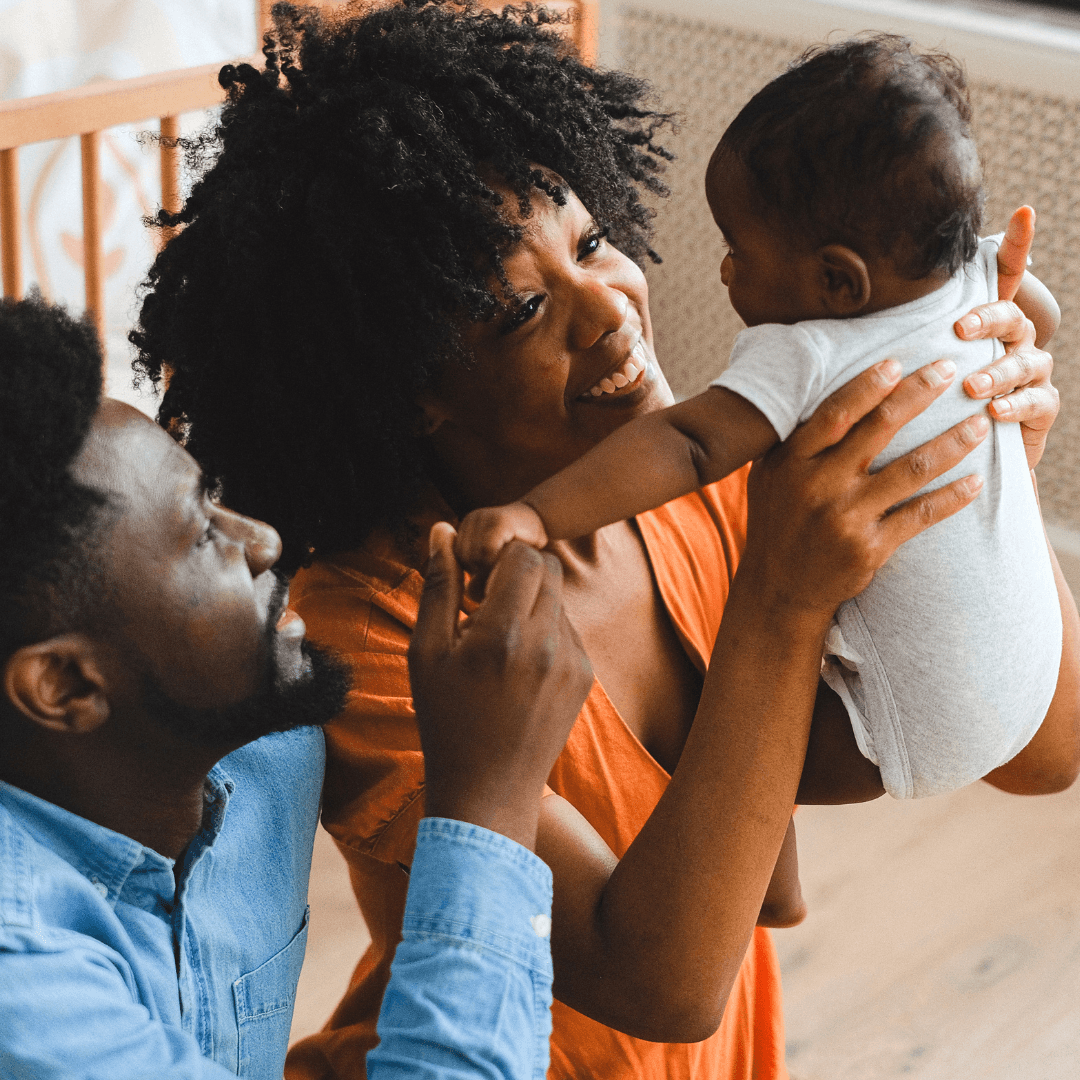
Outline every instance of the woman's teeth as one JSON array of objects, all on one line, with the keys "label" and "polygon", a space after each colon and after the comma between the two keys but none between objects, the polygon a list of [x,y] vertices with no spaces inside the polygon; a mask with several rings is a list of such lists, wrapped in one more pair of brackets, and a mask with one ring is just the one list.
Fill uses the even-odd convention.
[{"label": "woman's teeth", "polygon": [[632,351],[630,356],[621,367],[609,376],[602,379],[581,396],[585,397],[599,397],[606,393],[610,394],[635,382],[648,365],[648,361],[643,342],[639,341]]}]

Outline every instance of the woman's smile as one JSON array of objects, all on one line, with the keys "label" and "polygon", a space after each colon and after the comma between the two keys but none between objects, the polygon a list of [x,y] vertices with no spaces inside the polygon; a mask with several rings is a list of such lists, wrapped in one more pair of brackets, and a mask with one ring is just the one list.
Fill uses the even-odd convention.
[{"label": "woman's smile", "polygon": [[628,357],[589,388],[585,393],[578,396],[577,400],[589,403],[602,403],[606,400],[626,397],[634,393],[646,384],[655,380],[656,368],[650,354],[648,346],[643,336],[639,336]]}]

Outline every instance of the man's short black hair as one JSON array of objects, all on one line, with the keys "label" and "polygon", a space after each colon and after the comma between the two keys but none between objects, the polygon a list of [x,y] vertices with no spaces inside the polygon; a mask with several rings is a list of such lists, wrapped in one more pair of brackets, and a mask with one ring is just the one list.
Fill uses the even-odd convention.
[{"label": "man's short black hair", "polygon": [[816,245],[841,242],[868,256],[892,256],[900,273],[914,281],[940,270],[951,275],[975,256],[984,200],[978,156],[970,132],[971,106],[961,65],[945,53],[919,54],[905,37],[875,33],[833,45],[811,48],[787,71],[757,93],[726,130],[713,157],[712,169],[730,154],[746,168],[753,200],[766,216]]},{"label": "man's short black hair", "polygon": [[311,557],[357,546],[373,527],[401,527],[428,477],[418,396],[435,387],[448,364],[465,363],[455,333],[464,320],[484,320],[515,300],[501,272],[501,257],[520,235],[491,184],[506,181],[526,216],[536,190],[562,204],[568,184],[622,251],[639,262],[649,257],[650,212],[640,195],[666,191],[657,176],[666,154],[653,139],[668,117],[647,107],[647,84],[631,76],[586,67],[539,8],[497,13],[443,0],[407,0],[376,10],[353,4],[336,19],[313,8],[276,5],[264,72],[245,64],[221,70],[229,98],[216,131],[188,149],[214,158],[177,217],[158,220],[184,226],[153,264],[134,342],[139,352],[136,368],[156,381],[169,377],[159,417],[222,487],[229,506],[272,523],[284,540],[283,567],[290,571]]},{"label": "man's short black hair", "polygon": [[0,300],[0,659],[5,659],[17,648],[82,625],[90,586],[86,552],[106,500],[72,478],[70,470],[85,441],[102,394],[102,355],[96,334],[90,323],[73,319],[64,310],[33,296],[20,302]]}]

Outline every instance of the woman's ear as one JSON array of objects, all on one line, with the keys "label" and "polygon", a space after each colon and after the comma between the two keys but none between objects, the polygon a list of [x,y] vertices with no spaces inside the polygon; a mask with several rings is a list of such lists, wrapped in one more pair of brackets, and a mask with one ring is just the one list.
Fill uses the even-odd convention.
[{"label": "woman's ear", "polygon": [[871,294],[871,280],[865,261],[853,250],[843,245],[831,244],[817,250],[822,301],[829,317],[844,317],[857,314],[869,305]]},{"label": "woman's ear", "polygon": [[444,403],[430,396],[424,395],[417,399],[417,404],[422,414],[417,435],[424,437],[433,435],[449,417],[450,413],[449,409]]},{"label": "woman's ear", "polygon": [[8,702],[31,721],[43,728],[57,733],[86,734],[99,728],[111,716],[105,676],[98,661],[93,644],[84,634],[69,633],[21,648],[9,657],[3,668],[3,692]]}]

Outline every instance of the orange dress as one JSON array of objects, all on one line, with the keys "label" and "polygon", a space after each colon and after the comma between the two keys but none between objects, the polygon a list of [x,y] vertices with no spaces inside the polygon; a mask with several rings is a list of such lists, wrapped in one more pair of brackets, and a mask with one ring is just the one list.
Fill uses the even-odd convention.
[{"label": "orange dress", "polygon": [[[423,764],[409,690],[406,653],[422,587],[421,575],[388,539],[376,539],[362,550],[319,562],[296,576],[291,603],[303,616],[313,641],[331,646],[352,660],[357,681],[345,712],[327,728],[328,754],[323,821],[348,862],[352,884],[373,940],[355,971],[347,993],[324,1030],[293,1047],[286,1068],[287,1080],[363,1077],[364,1055],[376,1043],[375,1026],[401,924],[417,825],[423,814]],[[769,931],[757,928],[718,1029],[712,1037],[697,1044],[665,1044],[642,1041],[597,1023],[556,1000],[549,1080],[624,1080],[787,1080],[779,970]],[[692,661],[704,672],[745,535],[745,469],[719,483],[636,518],[658,586],[678,636]],[[651,814],[670,778],[631,732],[596,681],[549,779],[550,787],[576,807],[620,858]]]}]

